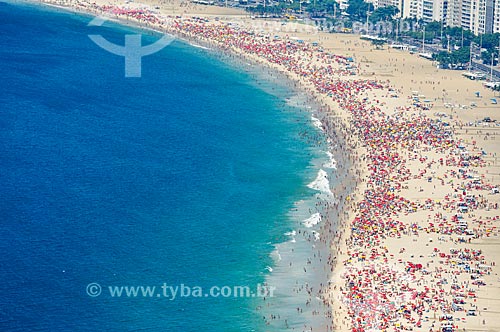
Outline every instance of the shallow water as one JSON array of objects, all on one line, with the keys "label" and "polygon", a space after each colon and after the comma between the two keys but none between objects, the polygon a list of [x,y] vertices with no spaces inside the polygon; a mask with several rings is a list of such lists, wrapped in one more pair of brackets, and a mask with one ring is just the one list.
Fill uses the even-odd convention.
[{"label": "shallow water", "polygon": [[[316,191],[308,187],[329,157],[314,143],[321,134],[313,127],[310,111],[293,101],[301,98],[289,87],[262,78],[263,73],[226,62],[204,49],[176,41],[160,52],[144,58],[141,79],[125,78],[123,59],[104,51],[91,42],[87,35],[98,32],[115,43],[123,42],[123,34],[139,31],[109,23],[103,28],[87,27],[90,17],[20,3],[2,2],[0,6],[0,105],[0,184],[0,233],[2,292],[0,299],[0,331],[130,331],[134,330],[223,331],[264,331],[268,329],[258,307],[265,302],[259,298],[178,298],[172,301],[161,296],[113,298],[106,291],[108,286],[140,286],[185,285],[203,287],[249,285],[252,289],[262,282],[275,283],[279,290],[273,301],[285,317],[302,297],[288,298],[291,283],[305,276],[286,273],[287,279],[279,278],[283,271],[273,256],[278,249],[284,260],[296,260],[298,267],[305,257],[311,256],[311,244],[298,235],[293,258],[285,252],[292,242],[286,232],[302,226],[316,197]],[[96,282],[103,287],[102,295],[93,298],[86,293],[87,284]],[[318,280],[315,274],[307,274],[307,282]],[[158,37],[146,36],[144,42],[153,42]],[[307,313],[299,320],[312,318]]]}]

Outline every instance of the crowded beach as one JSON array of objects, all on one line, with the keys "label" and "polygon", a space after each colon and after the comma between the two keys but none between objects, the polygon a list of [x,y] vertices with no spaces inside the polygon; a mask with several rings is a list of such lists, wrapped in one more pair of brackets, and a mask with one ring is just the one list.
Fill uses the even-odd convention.
[{"label": "crowded beach", "polygon": [[[356,40],[355,36],[335,37],[335,52],[326,47],[333,42],[322,34],[297,38],[289,31],[268,31],[252,28],[251,20],[234,22],[201,15],[192,16],[180,11],[175,15],[146,5],[99,2],[67,1],[58,4],[94,14],[105,14],[117,19],[134,21],[145,26],[217,49],[227,56],[243,58],[250,62],[273,69],[287,76],[294,87],[305,91],[321,105],[316,111],[321,121],[321,128],[331,143],[331,153],[349,161],[350,168],[339,165],[331,202],[323,202],[321,230],[317,236],[309,237],[311,242],[320,241],[331,248],[324,274],[330,281],[318,290],[309,290],[311,299],[320,297],[331,323],[322,327],[320,331],[500,331],[500,279],[496,262],[500,256],[498,195],[499,175],[497,159],[498,145],[495,140],[499,127],[493,123],[470,118],[470,113],[463,115],[457,99],[475,89],[487,96],[489,92],[476,82],[466,82],[478,85],[465,88],[465,81],[457,82],[457,91],[435,88],[438,81],[447,80],[446,72],[436,70],[436,82],[419,78],[417,65],[402,65],[409,54],[384,53],[378,64],[362,60],[362,53],[356,54],[356,49],[369,49],[370,45]],[[495,108],[488,114],[485,106],[480,112],[495,118]],[[305,325],[292,330],[313,331],[312,327]],[[286,322],[274,322],[276,317],[263,317],[284,327]],[[306,310],[308,304],[304,303],[298,314]],[[398,75],[408,76],[403,79],[391,78]],[[380,73],[390,71],[392,75],[376,75]]]}]

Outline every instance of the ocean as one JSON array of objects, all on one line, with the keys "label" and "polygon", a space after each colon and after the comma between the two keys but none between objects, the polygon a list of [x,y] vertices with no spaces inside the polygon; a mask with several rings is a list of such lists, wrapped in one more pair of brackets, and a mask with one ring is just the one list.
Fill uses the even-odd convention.
[{"label": "ocean", "polygon": [[[114,43],[123,44],[124,34],[145,33],[143,43],[152,43],[160,37],[110,22],[101,27],[88,27],[92,17],[20,2],[0,2],[0,291],[0,331],[284,331],[283,317],[290,317],[286,324],[299,327],[313,316],[298,317],[295,310],[303,295],[292,297],[290,288],[298,279],[318,281],[314,273],[294,276],[280,268],[279,250],[297,245],[295,262],[309,256],[316,245],[294,237],[302,229],[317,229],[321,221],[311,208],[325,189],[323,172],[333,171],[322,166],[330,160],[325,152],[326,140],[311,119],[314,109],[304,107],[305,98],[284,84],[264,78],[266,72],[222,57],[213,52],[177,39],[159,52],[142,59],[142,78],[124,77],[124,59],[101,49],[87,37],[98,32]],[[268,298],[237,296],[167,297],[158,292],[166,286],[200,287],[206,292],[213,286],[247,286],[253,290],[264,283],[277,288],[272,309]],[[155,287],[153,296],[111,296],[109,289],[114,286]],[[279,322],[265,323],[271,309],[281,314]]]}]

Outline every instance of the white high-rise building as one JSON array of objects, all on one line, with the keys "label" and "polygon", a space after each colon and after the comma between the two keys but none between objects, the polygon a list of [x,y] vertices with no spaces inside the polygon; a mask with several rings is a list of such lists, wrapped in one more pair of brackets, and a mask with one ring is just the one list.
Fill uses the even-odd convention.
[{"label": "white high-rise building", "polygon": [[405,0],[372,0],[374,1],[369,1],[373,3],[375,9],[382,7],[393,6],[397,8],[399,10],[398,17],[402,17],[403,11],[403,1]]},{"label": "white high-rise building", "polygon": [[435,21],[442,21],[446,15],[447,12],[448,0],[402,0],[402,18],[412,18],[421,19],[426,22]]},{"label": "white high-rise building", "polygon": [[500,2],[499,0],[495,0],[494,2],[493,0],[493,15],[492,19],[493,23],[492,32],[495,33],[500,33]]},{"label": "white high-rise building", "polygon": [[495,14],[498,16],[500,12],[495,11],[495,4],[497,7],[500,0],[449,0],[447,18],[444,22],[449,26],[457,26],[471,31],[475,34],[493,33],[494,28],[494,22]]},{"label": "white high-rise building", "polygon": [[462,1],[460,0],[449,0],[448,2],[446,20],[443,22],[448,26],[461,26],[462,14]]},{"label": "white high-rise building", "polygon": [[[469,30],[475,34],[494,33],[500,33],[500,0],[367,0],[373,3],[375,9],[387,6],[394,6],[399,9],[398,17],[407,18],[416,18],[425,22],[438,21],[443,22],[443,25],[453,27],[461,27]],[[348,0],[337,0],[341,4],[341,8],[347,8],[348,4]]]}]

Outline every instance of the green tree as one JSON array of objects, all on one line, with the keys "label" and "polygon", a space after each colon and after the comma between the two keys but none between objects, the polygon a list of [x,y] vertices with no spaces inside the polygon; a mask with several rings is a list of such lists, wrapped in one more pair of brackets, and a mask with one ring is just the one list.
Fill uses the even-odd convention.
[{"label": "green tree", "polygon": [[463,47],[458,50],[451,53],[453,54],[456,65],[457,64],[465,64],[469,62],[470,58],[470,47]]},{"label": "green tree", "polygon": [[487,50],[483,52],[481,52],[481,59],[483,63],[483,64],[490,65],[491,65],[492,56],[493,54],[493,65],[496,65],[497,63],[498,52],[497,51],[493,51]]},{"label": "green tree", "polygon": [[368,10],[369,11],[373,11],[373,7],[374,8],[372,3],[368,3],[363,0],[349,0],[348,5],[346,12],[350,15],[351,19],[355,20],[364,21],[366,20]]},{"label": "green tree", "polygon": [[340,13],[340,9],[339,4],[336,0],[317,0],[315,1],[311,1],[308,5],[306,10],[314,16],[316,17],[333,16],[335,12]]},{"label": "green tree", "polygon": [[425,25],[426,30],[426,34],[427,32],[431,33],[435,33],[436,35],[441,32],[442,24],[441,22],[435,21],[431,21]]},{"label": "green tree", "polygon": [[381,7],[373,11],[370,16],[369,19],[372,23],[376,23],[382,21],[392,21],[397,14],[399,13],[399,9],[397,7],[393,6],[388,6],[384,7]]},{"label": "green tree", "polygon": [[441,51],[434,56],[434,59],[439,62],[440,66],[447,68],[451,65],[464,65],[468,63],[470,59],[470,51],[469,47],[464,47],[452,52]]},{"label": "green tree", "polygon": [[476,36],[473,40],[475,44],[482,46],[481,47],[486,49],[491,52],[499,45],[500,36],[499,32],[494,34],[484,34],[480,36]]},{"label": "green tree", "polygon": [[456,46],[461,47],[462,45],[462,35],[463,37],[463,46],[469,46],[472,41],[474,37],[473,33],[469,30],[464,29],[460,27],[448,27],[444,29],[443,34],[449,36],[450,38],[450,43],[452,46]]}]

